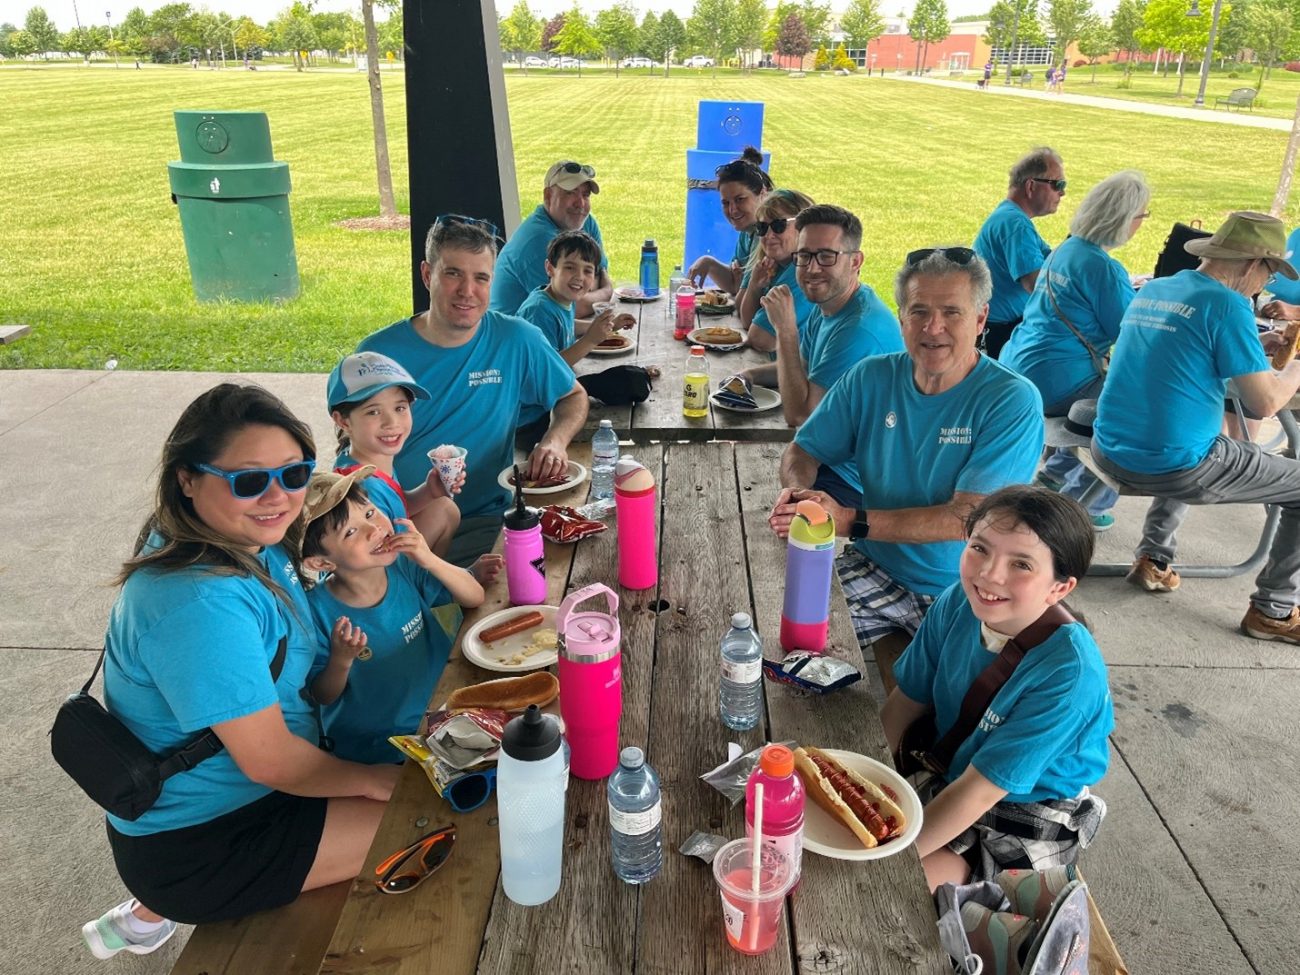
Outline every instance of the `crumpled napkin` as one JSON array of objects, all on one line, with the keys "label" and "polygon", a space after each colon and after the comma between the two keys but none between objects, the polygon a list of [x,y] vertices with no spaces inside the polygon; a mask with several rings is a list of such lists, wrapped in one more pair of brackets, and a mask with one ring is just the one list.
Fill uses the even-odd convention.
[{"label": "crumpled napkin", "polygon": [[735,408],[755,410],[757,405],[753,395],[751,383],[742,375],[736,374],[722,380],[715,395],[717,400]]}]

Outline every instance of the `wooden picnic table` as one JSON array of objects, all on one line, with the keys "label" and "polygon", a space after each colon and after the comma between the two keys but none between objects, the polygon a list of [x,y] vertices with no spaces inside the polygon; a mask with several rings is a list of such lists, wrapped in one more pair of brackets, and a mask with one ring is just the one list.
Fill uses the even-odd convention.
[{"label": "wooden picnic table", "polygon": [[[690,343],[673,339],[672,298],[665,292],[657,301],[643,303],[617,302],[616,313],[629,313],[638,318],[638,325],[630,334],[636,350],[620,355],[590,354],[575,365],[577,375],[588,375],[622,363],[659,367],[662,373],[645,402],[632,406],[611,407],[593,401],[581,439],[589,439],[601,420],[608,418],[623,439],[641,443],[653,441],[708,441],[718,439],[761,442],[790,441],[794,432],[786,423],[780,408],[753,414],[742,414],[719,409],[711,404],[707,418],[687,419],[682,410],[685,369]],[[769,363],[768,355],[747,347],[727,352],[707,350],[711,391],[716,389],[719,381],[741,370]],[[727,326],[743,332],[736,314],[723,315],[697,314],[697,327]]]},{"label": "wooden picnic table", "polygon": [[[506,899],[500,885],[495,800],[469,814],[453,814],[417,767],[408,761],[358,880],[307,894],[285,909],[197,930],[174,971],[187,974],[245,971],[288,973],[504,973],[508,972],[675,973],[712,971],[938,973],[950,970],[938,940],[934,909],[914,847],[879,861],[847,862],[804,853],[802,881],[792,895],[777,947],[753,961],[730,949],[723,934],[719,898],[709,865],[676,851],[694,830],[743,837],[743,804],[734,807],[698,777],[724,760],[729,739],[749,750],[770,739],[847,749],[889,761],[878,714],[865,682],[872,679],[859,650],[839,587],[832,595],[831,650],[863,669],[864,681],[824,698],[766,683],[766,728],[743,733],[726,730],[718,718],[719,641],[735,611],[753,614],[768,657],[777,658],[785,547],[765,523],[775,493],[781,445],[716,442],[636,446],[631,452],[655,472],[661,489],[660,578],[657,588],[637,593],[616,586],[614,529],[567,547],[547,543],[548,602],[557,605],[567,592],[599,580],[618,592],[626,650],[620,744],[642,746],[662,783],[664,860],[661,873],[642,888],[620,882],[611,869],[604,781],[571,780],[567,793],[563,877],[559,894],[545,905],[523,909]],[[438,874],[407,895],[381,895],[372,882],[376,863],[430,829],[452,820],[459,830],[454,853]],[[441,703],[454,688],[497,676],[468,663],[457,646],[430,703]],[[503,579],[461,628],[506,605]],[[586,487],[547,500],[576,504]],[[590,449],[578,444],[572,454],[583,461]]]}]

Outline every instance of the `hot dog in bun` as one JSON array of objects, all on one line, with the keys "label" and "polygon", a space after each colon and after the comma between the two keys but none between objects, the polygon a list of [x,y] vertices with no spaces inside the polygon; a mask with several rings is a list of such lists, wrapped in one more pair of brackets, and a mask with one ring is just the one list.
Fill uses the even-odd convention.
[{"label": "hot dog in bun", "polygon": [[1285,367],[1297,355],[1297,347],[1300,343],[1300,321],[1293,321],[1288,323],[1283,333],[1283,342],[1274,352],[1271,358],[1271,364],[1274,369],[1279,370]]},{"label": "hot dog in bun", "polygon": [[795,768],[812,800],[849,828],[865,847],[873,848],[901,834],[906,826],[905,816],[895,801],[879,787],[854,771],[844,766],[819,749],[810,746],[797,748],[794,752]]}]

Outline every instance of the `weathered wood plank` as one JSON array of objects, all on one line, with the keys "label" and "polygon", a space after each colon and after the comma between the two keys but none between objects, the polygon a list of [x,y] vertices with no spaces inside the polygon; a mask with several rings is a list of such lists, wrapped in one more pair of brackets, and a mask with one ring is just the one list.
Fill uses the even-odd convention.
[{"label": "weathered wood plank", "polygon": [[[834,860],[811,853],[804,855],[803,881],[791,900],[800,971],[825,971],[826,958],[843,958],[853,971],[891,973],[939,972],[949,970],[946,957],[939,945],[933,904],[914,847],[884,859],[863,863]],[[828,651],[861,669],[864,680],[825,698],[768,682],[767,707],[772,739],[850,750],[889,762],[882,726],[867,684],[875,678],[862,659],[839,585],[833,582]],[[736,445],[736,462],[754,604],[767,659],[780,659],[779,628],[784,589],[785,542],[768,529],[767,514],[779,488],[778,463],[782,446],[774,445]]]},{"label": "weathered wood plank", "polygon": [[[661,553],[661,597],[672,605],[658,620],[649,756],[663,784],[664,846],[674,852],[692,831],[705,830],[732,837],[744,836],[742,806],[732,807],[698,776],[725,760],[725,742],[738,739],[748,751],[765,740],[760,730],[738,735],[725,728],[718,717],[719,643],[733,612],[750,609],[749,584],[735,490],[731,445],[669,446],[666,457],[665,528]],[[789,972],[790,960],[788,933],[783,932],[776,948],[759,958],[749,959],[729,948],[722,928],[719,897],[709,867],[698,860],[669,852],[662,875],[643,891],[636,971],[642,975],[678,975],[683,972]]]}]

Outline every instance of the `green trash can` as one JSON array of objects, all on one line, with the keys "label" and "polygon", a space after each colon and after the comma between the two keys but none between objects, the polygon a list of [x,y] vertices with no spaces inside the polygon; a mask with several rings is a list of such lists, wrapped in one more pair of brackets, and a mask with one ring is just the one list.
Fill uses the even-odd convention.
[{"label": "green trash can", "polygon": [[194,292],[199,301],[288,301],[298,296],[300,288],[288,201],[290,182],[288,163],[273,161],[268,116],[258,112],[176,111],[174,115],[182,161],[168,163],[171,197],[178,207]]}]

